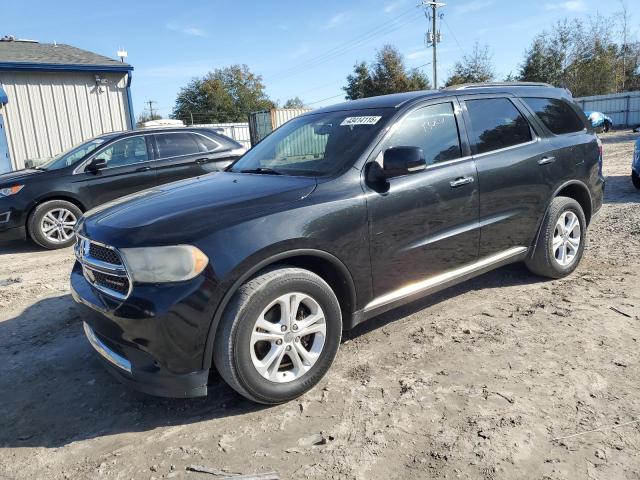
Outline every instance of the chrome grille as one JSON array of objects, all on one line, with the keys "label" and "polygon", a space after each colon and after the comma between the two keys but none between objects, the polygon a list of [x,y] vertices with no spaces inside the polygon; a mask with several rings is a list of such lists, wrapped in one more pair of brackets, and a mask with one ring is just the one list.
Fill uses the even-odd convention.
[{"label": "chrome grille", "polygon": [[119,254],[112,249],[99,245],[95,243],[90,243],[89,252],[90,256],[95,259],[108,263],[115,265],[123,265]]},{"label": "chrome grille", "polygon": [[82,266],[85,279],[97,289],[102,292],[112,297],[122,300],[126,299],[129,295],[132,287],[132,283],[121,257],[118,251],[114,248],[91,240],[76,234],[75,254]]}]

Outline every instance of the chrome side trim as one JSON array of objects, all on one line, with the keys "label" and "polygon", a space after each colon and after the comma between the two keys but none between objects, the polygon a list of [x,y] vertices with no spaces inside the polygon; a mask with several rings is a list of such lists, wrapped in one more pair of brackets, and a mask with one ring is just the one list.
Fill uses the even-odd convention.
[{"label": "chrome side trim", "polygon": [[528,250],[527,247],[514,247],[504,251],[479,260],[475,262],[447,272],[442,273],[408,285],[374,299],[365,306],[364,312],[370,311],[382,306],[422,292],[425,292],[446,283],[476,272],[481,271],[486,268],[522,254]]},{"label": "chrome side trim", "polygon": [[540,142],[541,138],[534,134],[534,138],[530,141],[510,146],[477,154],[473,155],[473,159],[481,158],[485,156],[504,152],[515,149],[520,148],[534,144]]},{"label": "chrome side trim", "polygon": [[92,347],[104,358],[113,365],[129,373],[132,373],[131,362],[122,356],[112,350],[106,345],[98,339],[93,330],[86,322],[83,322],[84,331],[87,338]]}]

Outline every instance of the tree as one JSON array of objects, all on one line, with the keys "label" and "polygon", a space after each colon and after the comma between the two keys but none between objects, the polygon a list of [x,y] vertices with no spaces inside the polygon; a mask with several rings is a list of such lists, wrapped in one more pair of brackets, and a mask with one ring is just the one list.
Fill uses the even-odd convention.
[{"label": "tree", "polygon": [[350,100],[394,93],[430,89],[428,77],[417,69],[407,69],[403,57],[396,48],[390,45],[386,45],[376,52],[376,60],[370,66],[365,62],[361,62],[354,65],[354,73],[347,76],[347,84],[343,89],[346,94],[346,99]]},{"label": "tree", "polygon": [[300,98],[296,96],[296,97],[290,99],[285,102],[282,108],[287,109],[298,109],[305,108],[305,106],[303,102]]},{"label": "tree", "polygon": [[637,66],[640,62],[640,49],[632,42],[628,42],[628,28],[629,16],[624,10],[621,17],[620,45],[614,37],[616,17],[607,18],[600,15],[590,16],[585,19],[563,20],[558,22],[548,31],[544,31],[535,37],[531,46],[526,50],[523,63],[520,68],[519,79],[525,81],[540,81],[567,88],[576,96],[598,95],[618,92],[627,89],[640,88]]},{"label": "tree", "polygon": [[453,70],[444,85],[449,86],[467,83],[480,83],[492,81],[495,77],[494,70],[488,46],[480,47],[477,41],[471,54],[466,54],[454,65]]},{"label": "tree", "polygon": [[268,98],[261,76],[253,74],[246,65],[233,65],[228,67],[214,70],[201,78],[195,78],[179,91],[173,111],[173,117],[190,123],[193,117],[194,123],[243,122],[247,120],[247,116],[250,112],[274,108],[276,104]]},{"label": "tree", "polygon": [[155,114],[149,114],[149,113],[145,111],[139,115],[137,121],[136,125],[139,129],[142,125],[142,124],[148,121],[157,120],[162,118],[162,116],[154,113]]}]

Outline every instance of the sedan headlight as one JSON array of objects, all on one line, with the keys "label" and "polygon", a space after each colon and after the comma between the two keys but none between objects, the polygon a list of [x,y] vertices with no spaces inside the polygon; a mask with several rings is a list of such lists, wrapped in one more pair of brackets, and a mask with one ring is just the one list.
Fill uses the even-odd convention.
[{"label": "sedan headlight", "polygon": [[194,246],[186,245],[175,246],[132,248],[121,249],[126,264],[135,282],[148,283],[178,282],[192,279],[202,272],[208,264],[208,257]]},{"label": "sedan headlight", "polygon": [[19,192],[24,188],[24,185],[15,185],[13,186],[4,188],[0,188],[0,197],[5,197],[17,194]]}]

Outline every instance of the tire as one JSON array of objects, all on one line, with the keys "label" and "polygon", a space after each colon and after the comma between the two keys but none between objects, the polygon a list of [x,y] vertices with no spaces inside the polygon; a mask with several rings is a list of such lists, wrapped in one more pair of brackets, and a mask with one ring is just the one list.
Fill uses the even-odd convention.
[{"label": "tire", "polygon": [[[222,378],[236,391],[252,401],[264,404],[279,404],[293,399],[307,392],[321,380],[330,367],[336,355],[341,340],[342,324],[340,305],[334,293],[325,281],[313,273],[304,269],[279,266],[264,271],[241,286],[226,309],[216,336],[214,348],[214,363]],[[303,300],[296,311],[299,324],[303,324],[305,319],[320,318],[321,314],[311,317],[314,312],[324,314],[325,335],[314,333],[295,340],[294,328],[299,327],[295,322],[278,338],[279,333],[270,333],[274,325],[282,331],[284,312],[278,303],[270,304],[291,295]],[[315,363],[301,364],[305,368],[296,368],[290,353],[301,359],[300,348],[304,348],[308,354],[319,351]],[[256,330],[257,319],[281,320],[268,326],[269,330]],[[269,355],[281,352],[285,349],[280,357],[276,356],[271,368],[263,368],[261,374],[257,365],[268,365]],[[253,341],[259,335],[274,337],[267,341]],[[322,328],[322,322],[312,323],[313,328]],[[275,366],[281,357],[280,367]]]},{"label": "tire", "polygon": [[[73,233],[73,227],[82,215],[82,211],[75,205],[69,202],[62,200],[51,200],[38,205],[33,211],[29,217],[27,224],[29,234],[33,241],[43,248],[53,250],[68,247],[74,243],[75,236]],[[53,228],[53,231],[47,231],[47,228]],[[62,225],[60,228],[52,225]]]},{"label": "tire", "polygon": [[611,128],[611,123],[607,121],[605,121],[604,125],[604,129],[603,129],[605,133],[609,132]]},{"label": "tire", "polygon": [[631,176],[633,185],[634,185],[636,189],[640,189],[640,175],[639,175],[634,171],[632,171],[632,175]]},{"label": "tire", "polygon": [[[533,252],[525,262],[529,270],[538,275],[555,279],[564,277],[573,272],[581,260],[587,238],[586,221],[583,210],[579,203],[572,198],[564,197],[557,197],[552,200],[542,224],[535,247]],[[578,221],[579,231],[574,228],[565,237],[557,225],[561,217],[567,222],[574,218]],[[575,244],[576,231],[579,237],[579,242],[576,249]],[[563,260],[562,255],[563,248],[565,255]],[[554,246],[554,236],[557,240]],[[561,242],[559,248],[557,242]]]}]

